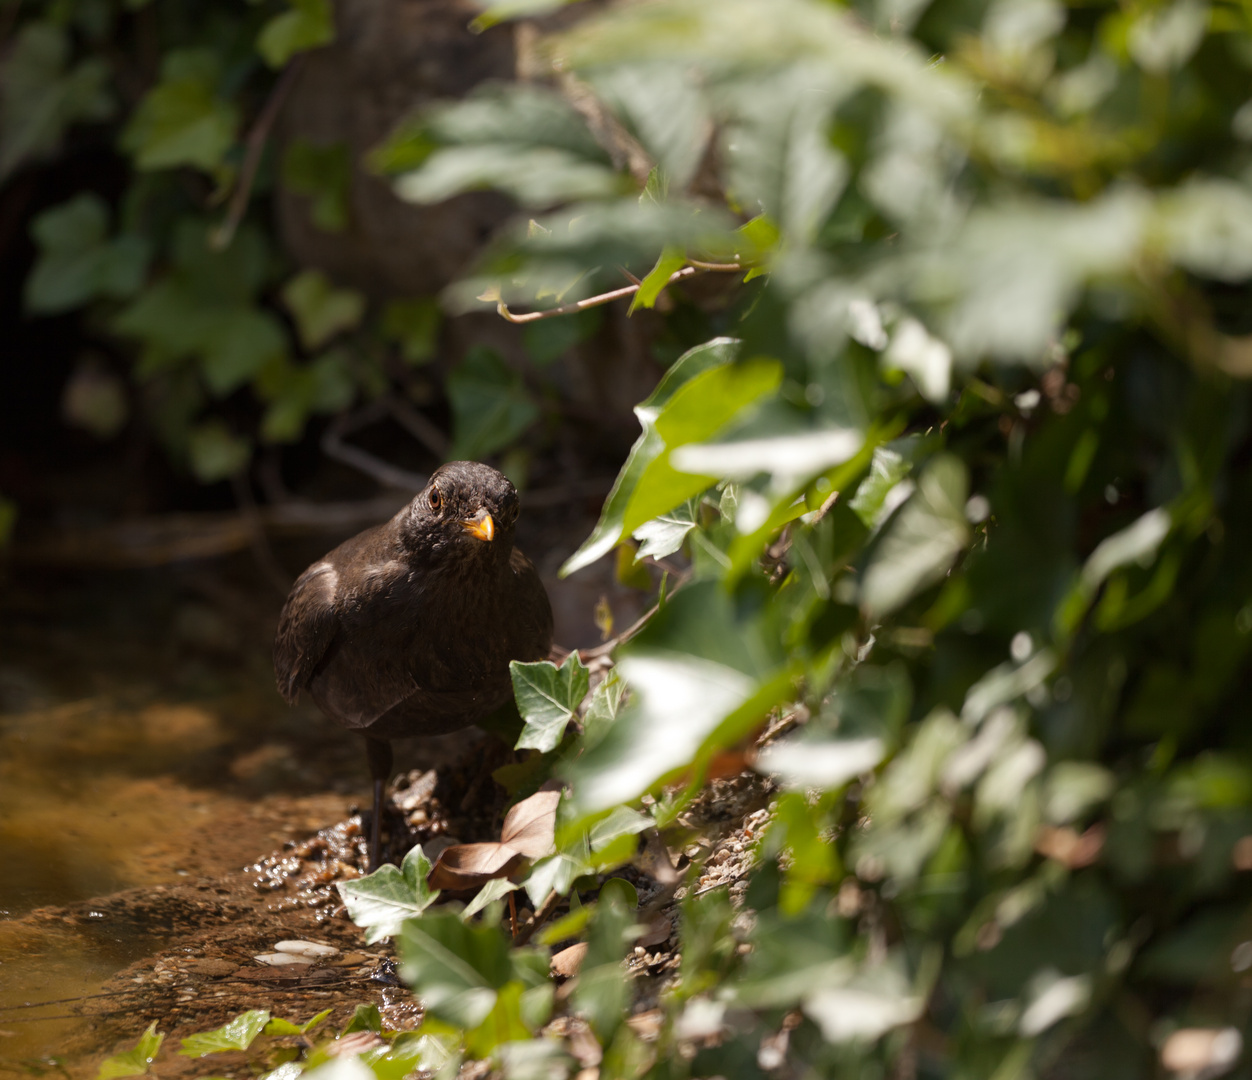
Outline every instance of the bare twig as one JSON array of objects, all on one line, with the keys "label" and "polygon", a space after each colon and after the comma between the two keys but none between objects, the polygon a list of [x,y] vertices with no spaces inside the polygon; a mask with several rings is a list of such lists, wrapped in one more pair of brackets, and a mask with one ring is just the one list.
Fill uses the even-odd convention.
[{"label": "bare twig", "polygon": [[271,130],[289,93],[302,70],[307,54],[301,53],[290,62],[277,81],[247,136],[245,158],[223,222],[212,234],[212,246],[219,251],[228,247],[246,212],[257,172]]},{"label": "bare twig", "polygon": [[253,495],[249,478],[241,471],[230,477],[237,505],[250,537],[250,542],[257,564],[281,595],[286,595],[291,585],[291,578],[282,570],[271,547]]},{"label": "bare twig", "polygon": [[[609,654],[618,646],[629,640],[643,629],[660,608],[659,604],[653,606],[633,624],[620,634],[598,646],[591,648],[577,650],[580,659],[584,664],[590,661]],[[686,581],[689,574],[675,580],[675,584],[666,597],[671,597]]]},{"label": "bare twig", "polygon": [[[515,324],[524,324],[558,316],[570,314],[606,304],[618,299],[633,295],[641,286],[641,282],[550,309],[519,314],[511,312],[503,301],[497,301],[497,311],[500,316]],[[694,260],[689,260],[690,264],[671,274],[664,287],[702,272],[738,272],[745,268],[740,263],[698,263]]]},{"label": "bare twig", "polygon": [[561,899],[560,893],[553,890],[534,913],[529,923],[523,926],[513,940],[514,946],[521,946],[527,944],[537,929],[551,914]]},{"label": "bare twig", "polygon": [[426,485],[428,478],[393,465],[357,447],[343,443],[343,437],[375,422],[391,411],[391,404],[384,398],[371,403],[358,411],[340,417],[326,429],[321,441],[321,449],[328,456],[363,472],[387,486],[415,492],[421,491]]},{"label": "bare twig", "polygon": [[449,445],[449,440],[445,433],[421,413],[403,400],[389,396],[386,400],[393,418],[433,454],[441,459],[446,455]]}]

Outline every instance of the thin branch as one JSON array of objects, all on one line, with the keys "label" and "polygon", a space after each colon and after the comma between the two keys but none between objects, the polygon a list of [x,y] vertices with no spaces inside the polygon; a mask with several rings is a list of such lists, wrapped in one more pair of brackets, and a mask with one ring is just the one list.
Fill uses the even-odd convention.
[{"label": "thin branch", "polygon": [[513,940],[513,946],[518,947],[527,944],[537,929],[551,914],[563,897],[554,889],[533,914],[529,923],[523,926]]},{"label": "thin branch", "polygon": [[[562,315],[570,314],[606,304],[634,294],[640,289],[641,282],[550,309],[519,314],[511,312],[503,301],[497,301],[497,313],[511,323],[525,324]],[[689,259],[690,264],[673,273],[663,288],[701,272],[737,272],[745,269],[740,263],[701,263]]]},{"label": "thin branch", "polygon": [[291,587],[291,579],[281,568],[271,546],[252,491],[250,478],[241,470],[230,477],[237,505],[248,532],[254,556],[259,567],[281,595],[285,596]]},{"label": "thin branch", "polygon": [[[660,608],[660,603],[654,605],[629,627],[620,634],[601,645],[591,648],[577,650],[580,659],[583,663],[610,654],[613,649],[629,640],[643,629]],[[686,574],[674,582],[673,587],[667,594],[667,600],[685,584],[690,574]]]},{"label": "thin branch", "polygon": [[302,53],[290,62],[277,81],[247,136],[245,158],[223,222],[213,233],[211,243],[215,249],[222,250],[228,247],[247,210],[256,176],[270,132],[290,91],[302,70],[307,53]]},{"label": "thin branch", "polygon": [[390,403],[384,398],[375,401],[354,413],[341,417],[327,428],[321,440],[321,449],[328,456],[363,472],[386,486],[417,492],[425,488],[428,478],[393,465],[357,447],[344,443],[343,438],[350,433],[375,422],[391,411]]}]

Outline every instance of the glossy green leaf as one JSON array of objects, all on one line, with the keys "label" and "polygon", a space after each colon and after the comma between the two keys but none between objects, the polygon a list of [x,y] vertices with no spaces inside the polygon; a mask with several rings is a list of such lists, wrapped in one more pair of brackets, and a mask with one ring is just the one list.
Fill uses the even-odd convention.
[{"label": "glossy green leaf", "polygon": [[636,441],[607,499],[596,528],[575,553],[561,566],[561,575],[568,575],[598,559],[613,548],[626,533],[623,527],[628,506],[647,469],[665,449],[664,441],[655,430],[657,417],[678,390],[700,374],[730,364],[737,354],[738,342],[728,338],[713,340],[687,352],[672,366],[648,398],[634,409],[644,432]]},{"label": "glossy green leaf", "polygon": [[405,923],[398,939],[403,976],[420,995],[430,1013],[439,1018],[463,1028],[473,1028],[484,1022],[495,1007],[498,993],[514,976],[507,942],[499,927],[466,924],[457,914],[440,911]]},{"label": "glossy green leaf", "polygon": [[413,847],[405,857],[400,867],[386,863],[373,873],[355,880],[337,883],[337,888],[352,921],[366,930],[366,943],[372,943],[398,934],[406,920],[420,916],[439,895],[439,891],[430,889],[426,881],[432,867],[420,847]]},{"label": "glossy green leaf", "polygon": [[236,1050],[246,1050],[257,1036],[262,1033],[270,1019],[270,1013],[266,1010],[251,1010],[241,1014],[215,1030],[191,1035],[181,1040],[180,1056],[200,1057],[208,1054]]},{"label": "glossy green leaf", "polygon": [[535,749],[545,753],[554,749],[559,744],[569,722],[575,715],[589,689],[589,674],[575,650],[559,667],[547,661],[528,663],[516,661],[509,663],[518,708],[525,722],[525,727],[515,745],[516,749]]},{"label": "glossy green leaf", "polygon": [[153,1021],[141,1036],[132,1049],[106,1058],[101,1062],[97,1074],[97,1080],[116,1080],[116,1078],[145,1075],[156,1057],[165,1036],[157,1031],[157,1021]]},{"label": "glossy green leaf", "polygon": [[915,492],[887,525],[862,577],[861,601],[871,616],[878,617],[901,606],[918,590],[939,580],[968,541],[969,531],[964,512],[968,491],[968,481],[964,466],[954,457],[942,456],[934,459],[920,475]]}]

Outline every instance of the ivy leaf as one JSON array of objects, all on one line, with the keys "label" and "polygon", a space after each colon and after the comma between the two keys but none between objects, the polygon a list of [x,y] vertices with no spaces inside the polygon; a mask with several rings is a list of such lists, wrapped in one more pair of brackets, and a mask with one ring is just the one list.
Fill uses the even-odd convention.
[{"label": "ivy leaf", "polygon": [[328,1008],[316,1014],[303,1024],[298,1024],[280,1017],[272,1017],[264,1029],[264,1033],[268,1035],[299,1035],[307,1033],[322,1023],[334,1010]]},{"label": "ivy leaf", "polygon": [[970,532],[963,512],[968,493],[968,481],[964,465],[954,456],[942,455],[933,460],[919,478],[917,490],[888,523],[862,577],[861,600],[871,617],[879,617],[899,607],[919,590],[939,580],[968,541]]},{"label": "ivy leaf", "polygon": [[913,492],[913,486],[900,483],[912,470],[914,464],[894,448],[885,445],[874,448],[869,474],[861,481],[848,506],[868,529],[875,529]]},{"label": "ivy leaf", "polygon": [[385,337],[399,344],[403,358],[410,364],[420,364],[432,358],[435,353],[441,321],[441,313],[437,302],[430,298],[422,298],[392,301],[384,308],[381,330]]},{"label": "ivy leaf", "polygon": [[420,847],[415,847],[405,856],[400,868],[387,863],[373,873],[356,880],[337,883],[337,888],[354,923],[366,929],[366,943],[370,944],[398,933],[405,920],[420,916],[440,893],[428,887],[427,880],[432,866]]},{"label": "ivy leaf", "polygon": [[231,477],[244,467],[251,455],[251,445],[248,440],[234,434],[222,420],[213,419],[194,427],[189,435],[188,446],[192,470],[198,479],[205,483],[211,483]]},{"label": "ivy leaf", "polygon": [[510,981],[513,973],[508,943],[500,929],[493,926],[467,925],[456,913],[441,911],[420,919],[404,922],[398,941],[403,977],[421,997],[431,1015],[465,1029],[476,1027],[485,1020],[495,1006],[498,991]]},{"label": "ivy leaf", "polygon": [[518,707],[526,723],[514,749],[534,748],[544,753],[553,750],[559,744],[567,726],[589,690],[589,674],[575,650],[570,654],[559,669],[552,663],[545,661],[532,663],[510,662],[510,672]]},{"label": "ivy leaf", "polygon": [[115,1080],[122,1077],[137,1076],[146,1074],[152,1062],[156,1057],[165,1036],[157,1031],[157,1021],[153,1021],[141,1036],[132,1049],[106,1058],[100,1065],[97,1075],[97,1080]]},{"label": "ivy leaf", "polygon": [[365,297],[356,290],[335,288],[328,278],[321,271],[309,269],[302,272],[288,282],[282,290],[283,301],[294,318],[301,341],[305,348],[311,350],[318,348],[337,335],[358,325],[365,311]]},{"label": "ivy leaf", "polygon": [[630,314],[641,307],[649,309],[653,307],[672,275],[687,263],[685,250],[670,247],[663,250],[654,267],[642,280],[639,288],[632,299],[629,310]]},{"label": "ivy leaf", "polygon": [[41,314],[59,313],[78,307],[95,297],[125,298],[135,294],[142,286],[150,254],[146,241],[136,235],[124,235],[108,241],[108,210],[103,200],[93,193],[82,193],[69,201],[42,213],[32,223],[31,232],[40,250],[39,258],[25,284],[25,302],[28,310]]},{"label": "ivy leaf", "polygon": [[234,142],[239,114],[234,106],[216,95],[219,73],[217,55],[208,49],[174,51],[167,54],[162,65],[161,80],[139,103],[122,135],[121,144],[141,170],[163,169],[186,165],[213,172],[221,166],[225,153]]},{"label": "ivy leaf", "polygon": [[446,378],[445,388],[453,410],[453,444],[448,453],[450,459],[477,460],[515,442],[539,417],[539,410],[526,389],[520,375],[509,368],[494,350],[476,346]]},{"label": "ivy leaf", "polygon": [[50,22],[32,21],[21,28],[6,55],[0,78],[0,179],[10,175],[21,163],[56,151],[65,128],[75,122],[108,120],[117,108],[111,89],[111,75],[108,63],[100,57],[89,58],[69,69],[71,42],[65,29]]},{"label": "ivy leaf", "polygon": [[266,1010],[251,1010],[241,1014],[220,1027],[209,1032],[197,1033],[182,1039],[179,1054],[183,1056],[198,1057],[213,1053],[235,1050],[246,1050],[257,1036],[264,1030],[270,1019],[270,1013]]},{"label": "ivy leaf", "polygon": [[262,29],[257,40],[257,49],[270,67],[276,69],[283,68],[294,55],[328,44],[334,40],[335,28],[331,0],[289,0],[289,10],[271,18]]},{"label": "ivy leaf", "polygon": [[679,550],[689,532],[696,527],[695,514],[695,501],[690,500],[671,511],[661,515],[635,529],[633,537],[641,542],[634,559],[636,563],[647,557],[662,558]]},{"label": "ivy leaf", "polygon": [[[562,566],[559,573],[563,578],[594,562],[613,548],[627,532],[623,527],[628,506],[648,468],[665,450],[665,441],[656,431],[656,420],[662,410],[681,388],[702,373],[730,364],[738,353],[738,341],[730,338],[716,338],[683,354],[667,372],[647,399],[634,409],[644,431],[634,444],[609,494],[596,527],[575,553]],[[658,514],[672,508],[662,507]]]},{"label": "ivy leaf", "polygon": [[342,141],[323,147],[299,138],[289,143],[284,153],[281,169],[281,183],[293,193],[309,197],[311,219],[318,228],[330,233],[342,232],[349,224],[349,202],[352,174],[352,162],[349,149]]},{"label": "ivy leaf", "polygon": [[461,913],[462,920],[466,921],[495,901],[520,888],[521,887],[503,876],[488,881],[479,891]]}]

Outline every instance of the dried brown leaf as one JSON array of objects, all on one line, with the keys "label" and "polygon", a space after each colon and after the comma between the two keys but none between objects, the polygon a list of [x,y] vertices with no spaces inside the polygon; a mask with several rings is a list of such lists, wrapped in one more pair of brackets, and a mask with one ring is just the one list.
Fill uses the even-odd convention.
[{"label": "dried brown leaf", "polygon": [[567,978],[577,975],[588,950],[588,942],[579,942],[555,954],[550,961],[551,970],[554,975]]},{"label": "dried brown leaf", "polygon": [[653,947],[664,943],[669,940],[673,929],[672,920],[667,916],[662,914],[653,919],[643,934],[637,939],[636,944],[647,947]]},{"label": "dried brown leaf", "polygon": [[524,856],[511,846],[500,843],[473,843],[451,846],[443,851],[428,876],[428,883],[432,888],[454,890],[477,889],[492,879],[508,877]]},{"label": "dried brown leaf", "polygon": [[540,791],[513,806],[506,815],[501,832],[501,843],[530,858],[540,858],[552,853],[555,846],[555,828],[556,810],[562,794],[558,791]]}]

